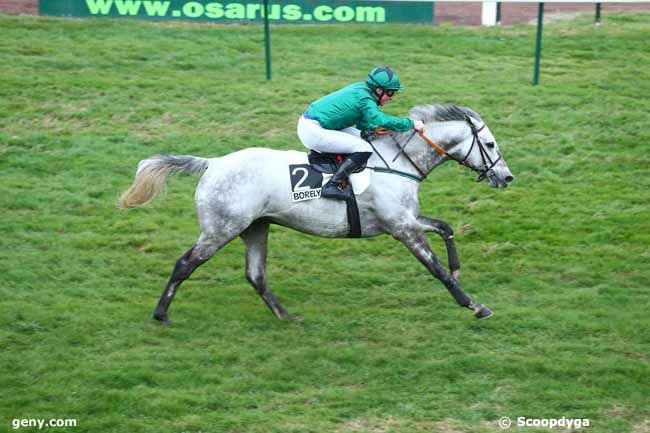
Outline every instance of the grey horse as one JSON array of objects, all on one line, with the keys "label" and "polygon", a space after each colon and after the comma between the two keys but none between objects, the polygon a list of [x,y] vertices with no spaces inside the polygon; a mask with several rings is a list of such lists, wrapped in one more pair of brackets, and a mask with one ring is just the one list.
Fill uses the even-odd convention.
[{"label": "grey horse", "polygon": [[[349,229],[345,202],[324,198],[295,202],[290,199],[291,187],[287,173],[287,152],[263,148],[249,148],[220,157],[208,159],[194,156],[155,156],[140,162],[132,185],[120,198],[120,208],[131,208],[147,204],[159,194],[168,176],[179,171],[201,175],[195,194],[195,200],[201,233],[196,243],[179,259],[154,311],[154,318],[169,325],[168,310],[178,288],[195,270],[236,237],[241,237],[246,246],[246,277],[276,317],[282,320],[301,319],[287,311],[268,287],[265,268],[266,264],[269,225],[273,223],[313,235],[332,238],[347,237]],[[357,198],[363,238],[387,233],[404,244],[432,275],[442,282],[459,305],[471,309],[479,320],[491,316],[492,312],[484,305],[476,303],[462,291],[459,281],[459,264],[451,227],[444,222],[420,215],[418,197],[420,183],[434,168],[447,161],[454,160],[478,172],[479,180],[486,179],[491,187],[504,188],[514,179],[491,132],[479,115],[470,109],[453,105],[424,105],[413,108],[409,114],[425,123],[425,133],[420,135],[410,132],[380,136],[372,141],[375,151],[367,164],[372,171],[372,182]],[[446,243],[450,271],[446,269],[433,253],[426,237],[426,232],[436,232]]]}]

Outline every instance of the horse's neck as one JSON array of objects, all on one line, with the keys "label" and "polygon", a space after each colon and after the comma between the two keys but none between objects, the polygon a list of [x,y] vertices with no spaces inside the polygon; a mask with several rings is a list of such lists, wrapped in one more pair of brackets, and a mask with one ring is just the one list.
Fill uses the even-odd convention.
[{"label": "horse's neck", "polygon": [[[416,170],[408,159],[410,158],[424,174],[427,174],[439,165],[447,160],[443,155],[434,149],[420,137],[411,131],[392,137],[384,137],[375,143],[376,148],[386,162],[394,169],[410,172]],[[463,122],[450,121],[452,122],[439,122],[427,124],[425,128],[425,135],[435,143],[447,151],[462,139],[464,133]],[[404,152],[408,157],[400,156],[393,160],[404,146],[406,146]]]},{"label": "horse's neck", "polygon": [[[449,121],[445,122],[437,122],[426,125],[425,134],[436,144],[449,153],[453,153],[453,147],[464,140],[468,132],[467,124],[463,121]],[[439,165],[449,160],[449,159],[437,151],[431,148],[428,144],[423,152],[423,158],[429,159],[430,163],[429,171],[433,170]],[[433,150],[434,156],[427,156],[429,150]]]}]

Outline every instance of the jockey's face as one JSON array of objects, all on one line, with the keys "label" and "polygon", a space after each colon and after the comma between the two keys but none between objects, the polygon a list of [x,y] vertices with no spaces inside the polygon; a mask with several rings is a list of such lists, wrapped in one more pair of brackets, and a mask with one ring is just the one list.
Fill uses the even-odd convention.
[{"label": "jockey's face", "polygon": [[391,101],[393,96],[396,92],[393,90],[385,90],[377,88],[376,90],[375,88],[375,93],[379,96],[378,105],[382,106]]}]

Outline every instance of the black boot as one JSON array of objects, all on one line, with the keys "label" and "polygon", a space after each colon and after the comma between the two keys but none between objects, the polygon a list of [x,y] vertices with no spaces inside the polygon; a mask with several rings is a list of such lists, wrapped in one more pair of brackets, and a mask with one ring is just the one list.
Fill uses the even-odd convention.
[{"label": "black boot", "polygon": [[338,168],[332,177],[322,188],[321,196],[327,198],[331,198],[343,200],[347,199],[349,194],[343,187],[343,182],[347,179],[349,175],[364,164],[372,153],[366,152],[358,152],[350,155]]}]

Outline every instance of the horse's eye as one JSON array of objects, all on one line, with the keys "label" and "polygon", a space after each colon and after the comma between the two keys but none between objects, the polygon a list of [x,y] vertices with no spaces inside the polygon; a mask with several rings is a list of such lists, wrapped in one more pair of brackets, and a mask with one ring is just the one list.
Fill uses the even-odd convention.
[{"label": "horse's eye", "polygon": [[493,149],[495,147],[495,143],[493,142],[490,142],[486,143],[486,146],[491,149]]}]

